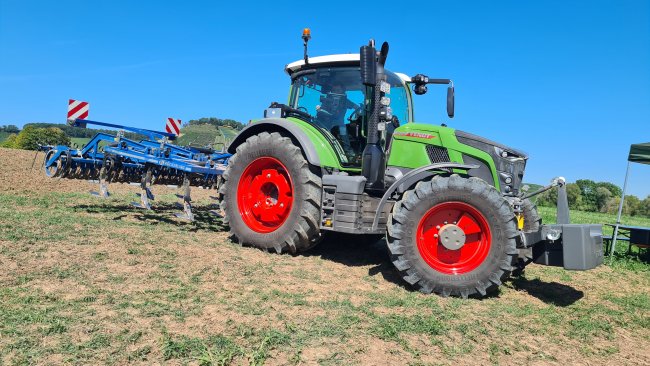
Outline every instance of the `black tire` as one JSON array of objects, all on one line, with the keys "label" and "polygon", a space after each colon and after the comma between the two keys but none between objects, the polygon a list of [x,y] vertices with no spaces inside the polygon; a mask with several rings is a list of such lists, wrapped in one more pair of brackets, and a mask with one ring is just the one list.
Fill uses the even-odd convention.
[{"label": "black tire", "polygon": [[[435,293],[445,296],[460,296],[465,298],[474,295],[484,296],[489,292],[494,290],[509,276],[517,257],[516,239],[518,235],[514,214],[510,205],[496,189],[477,177],[467,179],[454,174],[448,177],[436,176],[432,180],[419,182],[414,189],[405,192],[400,200],[395,203],[389,221],[387,233],[387,243],[391,256],[391,260],[405,281],[423,293]],[[418,226],[432,207],[442,203],[458,202],[462,205],[468,205],[481,214],[489,228],[492,238],[485,258],[471,271],[460,274],[446,274],[428,264],[423,257],[417,245]]]},{"label": "black tire", "polygon": [[[540,230],[542,223],[542,219],[538,212],[535,204],[528,199],[524,199],[521,204],[522,211],[524,218],[524,223],[523,232],[533,232]],[[517,262],[515,268],[512,272],[512,277],[518,277],[524,274],[525,267],[533,261],[533,253],[532,248],[522,248],[517,250],[519,251]]]},{"label": "black tire", "polygon": [[[294,144],[291,139],[276,132],[272,133],[263,132],[249,138],[236,149],[236,153],[230,158],[228,166],[223,175],[224,181],[220,188],[221,201],[220,206],[224,211],[224,223],[229,225],[232,234],[239,243],[267,250],[273,249],[278,253],[286,252],[295,253],[309,249],[317,244],[320,239],[320,231],[319,227],[321,194],[322,185],[320,177],[312,172],[299,147]],[[243,173],[249,165],[259,158],[274,158],[286,167],[286,172],[292,183],[292,195],[293,199],[291,208],[283,223],[276,230],[269,232],[260,232],[253,229],[243,218],[238,205],[238,186]]]}]

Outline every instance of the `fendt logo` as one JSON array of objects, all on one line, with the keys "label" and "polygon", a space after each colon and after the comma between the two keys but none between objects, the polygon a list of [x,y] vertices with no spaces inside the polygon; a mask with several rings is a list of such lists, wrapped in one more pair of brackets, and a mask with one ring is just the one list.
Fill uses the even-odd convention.
[{"label": "fendt logo", "polygon": [[394,133],[394,135],[399,136],[408,137],[419,138],[428,139],[432,139],[436,137],[435,135],[426,134],[422,133],[408,132],[396,132],[398,133]]}]

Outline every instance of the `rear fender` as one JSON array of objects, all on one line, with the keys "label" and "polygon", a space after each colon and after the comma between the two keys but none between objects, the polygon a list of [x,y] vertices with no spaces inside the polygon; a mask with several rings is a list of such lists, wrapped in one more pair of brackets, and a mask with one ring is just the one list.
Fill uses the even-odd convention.
[{"label": "rear fender", "polygon": [[290,137],[299,144],[307,161],[312,165],[320,167],[324,166],[336,168],[340,169],[341,167],[335,152],[331,146],[318,130],[303,121],[278,118],[270,118],[251,123],[237,135],[228,148],[228,152],[234,154],[238,146],[245,142],[247,138],[262,132],[280,132]]}]

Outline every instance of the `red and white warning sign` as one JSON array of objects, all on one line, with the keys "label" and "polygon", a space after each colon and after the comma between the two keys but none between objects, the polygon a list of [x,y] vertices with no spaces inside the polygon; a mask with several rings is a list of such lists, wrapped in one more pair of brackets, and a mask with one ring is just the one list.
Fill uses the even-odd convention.
[{"label": "red and white warning sign", "polygon": [[67,119],[73,121],[77,119],[87,119],[89,114],[89,102],[80,101],[72,99],[69,100]]},{"label": "red and white warning sign", "polygon": [[171,117],[167,119],[166,127],[166,131],[173,134],[177,136],[180,134],[181,123],[181,119],[175,119]]}]

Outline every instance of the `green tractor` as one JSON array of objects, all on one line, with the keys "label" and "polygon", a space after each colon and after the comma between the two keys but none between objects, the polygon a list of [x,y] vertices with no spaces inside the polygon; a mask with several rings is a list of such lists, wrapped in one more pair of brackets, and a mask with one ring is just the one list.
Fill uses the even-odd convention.
[{"label": "green tractor", "polygon": [[[426,93],[428,84],[448,84],[447,111],[450,118],[454,113],[454,87],[449,79],[433,79],[421,74],[410,77],[384,68],[388,53],[387,42],[378,51],[372,40],[355,54],[308,57],[306,48],[311,34],[304,30],[304,59],[287,65],[285,69],[291,79],[288,104],[272,103],[261,120],[252,121],[230,144],[229,152],[233,153],[220,188],[222,209],[233,236],[239,243],[279,253],[297,253],[311,249],[332,231],[376,240],[385,235],[392,262],[405,281],[420,291],[448,296],[484,296],[495,289],[513,272],[518,273],[530,262],[581,270],[594,268],[602,263],[602,231],[600,225],[569,225],[563,178],[555,179],[551,185],[529,195],[521,188],[527,157],[523,152],[480,137],[448,127],[414,122],[412,90],[417,96]],[[558,225],[544,225],[529,197],[555,186],[560,187]]]}]

